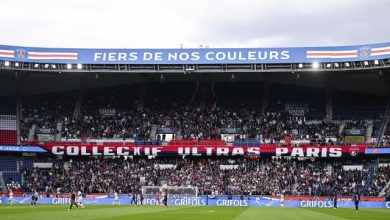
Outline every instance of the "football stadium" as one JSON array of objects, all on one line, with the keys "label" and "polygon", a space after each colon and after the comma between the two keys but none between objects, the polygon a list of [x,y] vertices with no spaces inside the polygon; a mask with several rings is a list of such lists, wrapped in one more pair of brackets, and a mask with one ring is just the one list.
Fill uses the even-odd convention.
[{"label": "football stadium", "polygon": [[18,44],[0,44],[0,219],[176,219],[272,219],[390,219],[390,42],[368,42],[358,44],[288,47],[224,47],[134,48],[27,46],[22,42]]}]

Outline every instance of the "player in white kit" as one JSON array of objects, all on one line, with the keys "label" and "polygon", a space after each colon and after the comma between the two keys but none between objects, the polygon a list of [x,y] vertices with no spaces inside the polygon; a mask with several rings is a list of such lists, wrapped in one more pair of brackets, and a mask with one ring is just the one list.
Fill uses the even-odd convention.
[{"label": "player in white kit", "polygon": [[77,203],[78,203],[80,207],[85,208],[84,204],[83,203],[83,197],[81,191],[78,191],[78,196]]},{"label": "player in white kit", "polygon": [[283,209],[285,205],[285,203],[284,205],[285,199],[283,194],[281,194],[280,197],[280,205]]},{"label": "player in white kit", "polygon": [[14,196],[12,190],[10,190],[9,195],[9,201],[11,206],[13,205],[13,201],[14,197],[13,199]]},{"label": "player in white kit", "polygon": [[114,194],[114,199],[112,205],[116,204],[120,205],[120,201],[117,193],[116,191]]}]

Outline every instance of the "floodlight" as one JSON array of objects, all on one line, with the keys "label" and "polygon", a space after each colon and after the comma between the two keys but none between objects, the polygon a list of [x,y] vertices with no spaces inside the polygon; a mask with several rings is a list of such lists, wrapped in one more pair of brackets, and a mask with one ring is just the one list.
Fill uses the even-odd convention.
[{"label": "floodlight", "polygon": [[317,69],[321,66],[320,65],[318,62],[314,62],[313,64],[312,62],[312,68]]}]

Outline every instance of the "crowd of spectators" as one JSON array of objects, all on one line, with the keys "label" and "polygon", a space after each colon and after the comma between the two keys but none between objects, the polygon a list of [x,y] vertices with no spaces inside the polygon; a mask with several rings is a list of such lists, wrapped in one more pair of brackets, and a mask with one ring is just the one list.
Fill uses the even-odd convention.
[{"label": "crowd of spectators", "polygon": [[[390,165],[386,166],[382,166],[378,168],[378,170],[375,175],[373,181],[372,179],[370,186],[369,184],[369,189],[367,193],[368,195],[373,196],[378,195],[380,191],[384,188],[390,179]],[[390,193],[390,190],[388,190],[389,191]]]},{"label": "crowd of spectators", "polygon": [[339,195],[346,196],[350,195],[354,189],[361,189],[365,179],[364,171],[355,169],[351,170],[343,170],[343,163],[331,163],[317,162],[315,163],[305,164],[301,164],[301,168],[299,168],[299,174],[297,191],[298,195],[318,195],[316,196],[333,195],[336,191]]},{"label": "crowd of spectators", "polygon": [[50,95],[43,96],[25,97],[23,99],[22,118],[20,122],[21,132],[21,136],[22,140],[27,140],[28,138],[29,131],[32,127],[32,125],[36,125],[36,128],[51,129],[57,129],[57,122],[61,122],[64,117],[72,117],[77,97],[77,93],[69,93],[65,93]]},{"label": "crowd of spectators", "polygon": [[390,125],[387,125],[384,135],[382,142],[382,145],[385,146],[390,146]]},{"label": "crowd of spectators", "polygon": [[[143,158],[125,159],[121,158],[113,159],[104,159],[75,159],[54,161],[52,169],[27,169],[23,171],[24,184],[22,185],[23,191],[28,192],[34,190],[44,193],[66,193],[76,189],[86,193],[127,193],[140,190],[142,186],[185,186],[198,187],[200,194],[217,195],[224,194],[243,195],[277,195],[282,193],[286,195],[309,196],[327,196],[336,194],[348,196],[355,190],[363,190],[367,167],[362,161],[363,169],[359,170],[344,170],[342,165],[346,162],[332,161],[317,161],[273,158],[251,159],[252,158],[220,159],[213,158],[205,159],[198,158],[178,159],[147,159]],[[373,177],[370,185],[362,194],[369,196],[377,196],[390,178],[389,174],[390,165],[379,168]]]},{"label": "crowd of spectators", "polygon": [[[7,186],[8,190],[12,190],[14,192],[20,192],[22,188],[21,185],[21,183],[12,179],[8,179],[6,182],[6,188]],[[2,189],[1,186],[0,189]]]},{"label": "crowd of spectators", "polygon": [[334,123],[327,123],[321,120],[314,121],[305,121],[305,117],[295,117],[283,111],[277,112],[267,112],[263,115],[260,108],[251,108],[242,103],[231,106],[220,106],[216,104],[202,108],[190,103],[171,103],[167,104],[161,103],[145,106],[141,110],[138,106],[136,102],[124,109],[122,109],[117,106],[104,106],[104,108],[111,109],[115,109],[115,113],[111,115],[104,115],[100,114],[98,105],[93,110],[85,111],[79,118],[63,117],[63,122],[62,137],[69,139],[91,138],[94,139],[127,139],[146,140],[155,139],[151,135],[152,126],[162,127],[172,127],[177,129],[180,133],[180,139],[209,139],[220,138],[219,128],[235,128],[237,132],[236,137],[242,139],[251,139],[266,140],[273,143],[277,143],[286,139],[291,140],[304,140],[319,143],[331,142],[339,137],[338,130],[339,125]]},{"label": "crowd of spectators", "polygon": [[[153,140],[157,138],[152,132],[154,125],[158,128],[170,127],[176,129],[177,133],[175,137],[181,139],[221,139],[220,129],[229,128],[234,128],[236,132],[236,139],[255,139],[265,142],[275,143],[297,141],[303,141],[321,145],[348,142],[343,138],[345,134],[340,129],[341,124],[345,123],[344,130],[363,130],[360,139],[354,138],[348,140],[372,141],[364,139],[368,124],[367,120],[349,119],[346,123],[339,120],[331,121],[324,121],[325,115],[320,115],[307,117],[303,115],[294,115],[294,111],[283,108],[281,103],[278,109],[271,108],[263,112],[260,101],[256,101],[248,98],[233,102],[214,100],[206,105],[193,101],[189,95],[175,99],[170,99],[163,96],[157,96],[140,102],[136,91],[138,87],[131,90],[120,89],[89,91],[83,98],[78,116],[73,118],[78,94],[72,93],[71,97],[62,98],[42,97],[38,100],[31,99],[24,106],[21,124],[22,137],[26,140],[29,130],[33,124],[40,128],[56,128],[57,122],[62,122],[61,137],[65,139],[116,139]],[[309,108],[309,104],[305,104],[305,108]]]}]

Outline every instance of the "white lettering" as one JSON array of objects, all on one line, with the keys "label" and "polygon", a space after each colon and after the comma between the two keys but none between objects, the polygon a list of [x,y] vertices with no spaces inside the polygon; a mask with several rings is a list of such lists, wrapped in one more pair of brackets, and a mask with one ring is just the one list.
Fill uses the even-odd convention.
[{"label": "white lettering", "polygon": [[342,155],[342,149],[340,148],[329,148],[329,157],[341,157]]},{"label": "white lettering", "polygon": [[127,54],[125,53],[118,53],[118,61],[122,61],[121,60],[125,61],[127,56]]},{"label": "white lettering", "polygon": [[64,153],[64,146],[53,146],[52,149],[52,153],[54,154],[63,155]]},{"label": "white lettering", "polygon": [[187,61],[190,57],[191,56],[187,53],[184,52],[179,54],[179,59],[182,61]]},{"label": "white lettering", "polygon": [[289,51],[282,51],[281,54],[281,58],[282,60],[286,60],[290,58]]},{"label": "white lettering", "polygon": [[252,51],[248,52],[248,60],[256,60],[256,52]]},{"label": "white lettering", "polygon": [[219,206],[248,206],[248,204],[246,200],[217,200],[216,205]]},{"label": "white lettering", "polygon": [[149,61],[153,59],[153,54],[150,52],[144,52],[143,56],[143,60],[145,61]]},{"label": "white lettering", "polygon": [[103,154],[98,151],[98,147],[94,146],[92,148],[92,155],[101,155]]},{"label": "white lettering", "polygon": [[79,153],[79,147],[75,146],[68,146],[67,149],[67,155],[78,155]]},{"label": "white lettering", "polygon": [[260,147],[249,147],[248,150],[248,154],[251,155],[260,155],[260,149],[261,151]]},{"label": "white lettering", "polygon": [[297,156],[304,157],[304,153],[302,148],[293,148],[291,154],[292,157]]},{"label": "white lettering", "polygon": [[214,54],[214,52],[208,52],[205,54],[205,58],[210,61],[213,61],[215,59],[212,57]]},{"label": "white lettering", "polygon": [[177,59],[177,52],[173,53],[168,53],[168,59],[169,61],[172,60],[176,61]]},{"label": "white lettering", "polygon": [[192,54],[191,52],[192,59],[190,60],[196,61],[200,60],[200,56],[199,52],[193,52]]},{"label": "white lettering", "polygon": [[234,147],[236,148],[233,148],[232,152],[232,156],[240,155],[244,155],[244,151],[243,148],[239,147]]},{"label": "white lettering", "polygon": [[229,148],[223,147],[218,147],[217,150],[216,154],[218,155],[216,156],[222,156],[220,155],[228,156],[229,152]]},{"label": "white lettering", "polygon": [[52,204],[70,204],[70,199],[68,198],[53,198],[52,200]]},{"label": "white lettering", "polygon": [[329,208],[333,207],[332,202],[333,201],[301,201],[300,204],[300,206],[306,208],[310,207],[317,208]]},{"label": "white lettering", "polygon": [[206,151],[206,155],[208,156],[212,156],[212,152],[214,148],[212,147],[205,147]]},{"label": "white lettering", "polygon": [[318,148],[307,148],[307,157],[319,157],[319,155],[320,149]]},{"label": "white lettering", "polygon": [[105,153],[103,154],[109,156],[113,156],[116,154],[112,151],[114,150],[110,147],[105,147],[103,151]]},{"label": "white lettering", "polygon": [[184,147],[179,147],[178,150],[178,154],[181,155],[190,155],[191,152],[190,147],[186,147],[182,148]]},{"label": "white lettering", "polygon": [[215,58],[216,56],[216,59],[220,61],[225,60],[226,56],[227,55],[223,52],[217,52]]},{"label": "white lettering", "polygon": [[162,61],[162,52],[156,52],[155,55],[155,60],[158,61]]},{"label": "white lettering", "polygon": [[275,60],[280,59],[278,58],[279,54],[277,51],[270,51],[270,55],[269,59],[272,60],[273,59],[277,59]]},{"label": "white lettering", "polygon": [[134,147],[134,153],[132,154],[137,155],[141,155],[140,149],[142,148],[138,147]]},{"label": "white lettering", "polygon": [[287,154],[288,152],[288,148],[276,148],[276,156],[282,156],[283,154]]},{"label": "white lettering", "polygon": [[100,53],[95,53],[94,56],[94,61],[101,59],[102,59],[102,56],[103,54],[99,52]]},{"label": "white lettering", "polygon": [[117,150],[117,154],[120,156],[125,156],[129,155],[129,152],[128,151],[124,152],[123,151],[128,149],[125,147],[118,147]]},{"label": "white lettering", "polygon": [[108,60],[111,61],[116,61],[116,55],[118,54],[114,53],[108,53]]},{"label": "white lettering", "polygon": [[87,152],[87,150],[85,146],[82,146],[81,149],[81,155],[85,155],[86,156],[91,155],[91,153]]},{"label": "white lettering", "polygon": [[153,148],[152,149],[152,155],[157,156],[160,151],[161,153],[161,147],[155,147]]},{"label": "white lettering", "polygon": [[192,150],[192,155],[195,156],[201,156],[201,153],[198,153],[198,148],[197,147],[193,147]]},{"label": "white lettering", "polygon": [[150,148],[146,147],[145,146],[144,151],[145,155],[150,155]]},{"label": "white lettering", "polygon": [[129,53],[129,59],[130,61],[134,61],[138,59],[138,57],[137,52],[133,52]]}]

